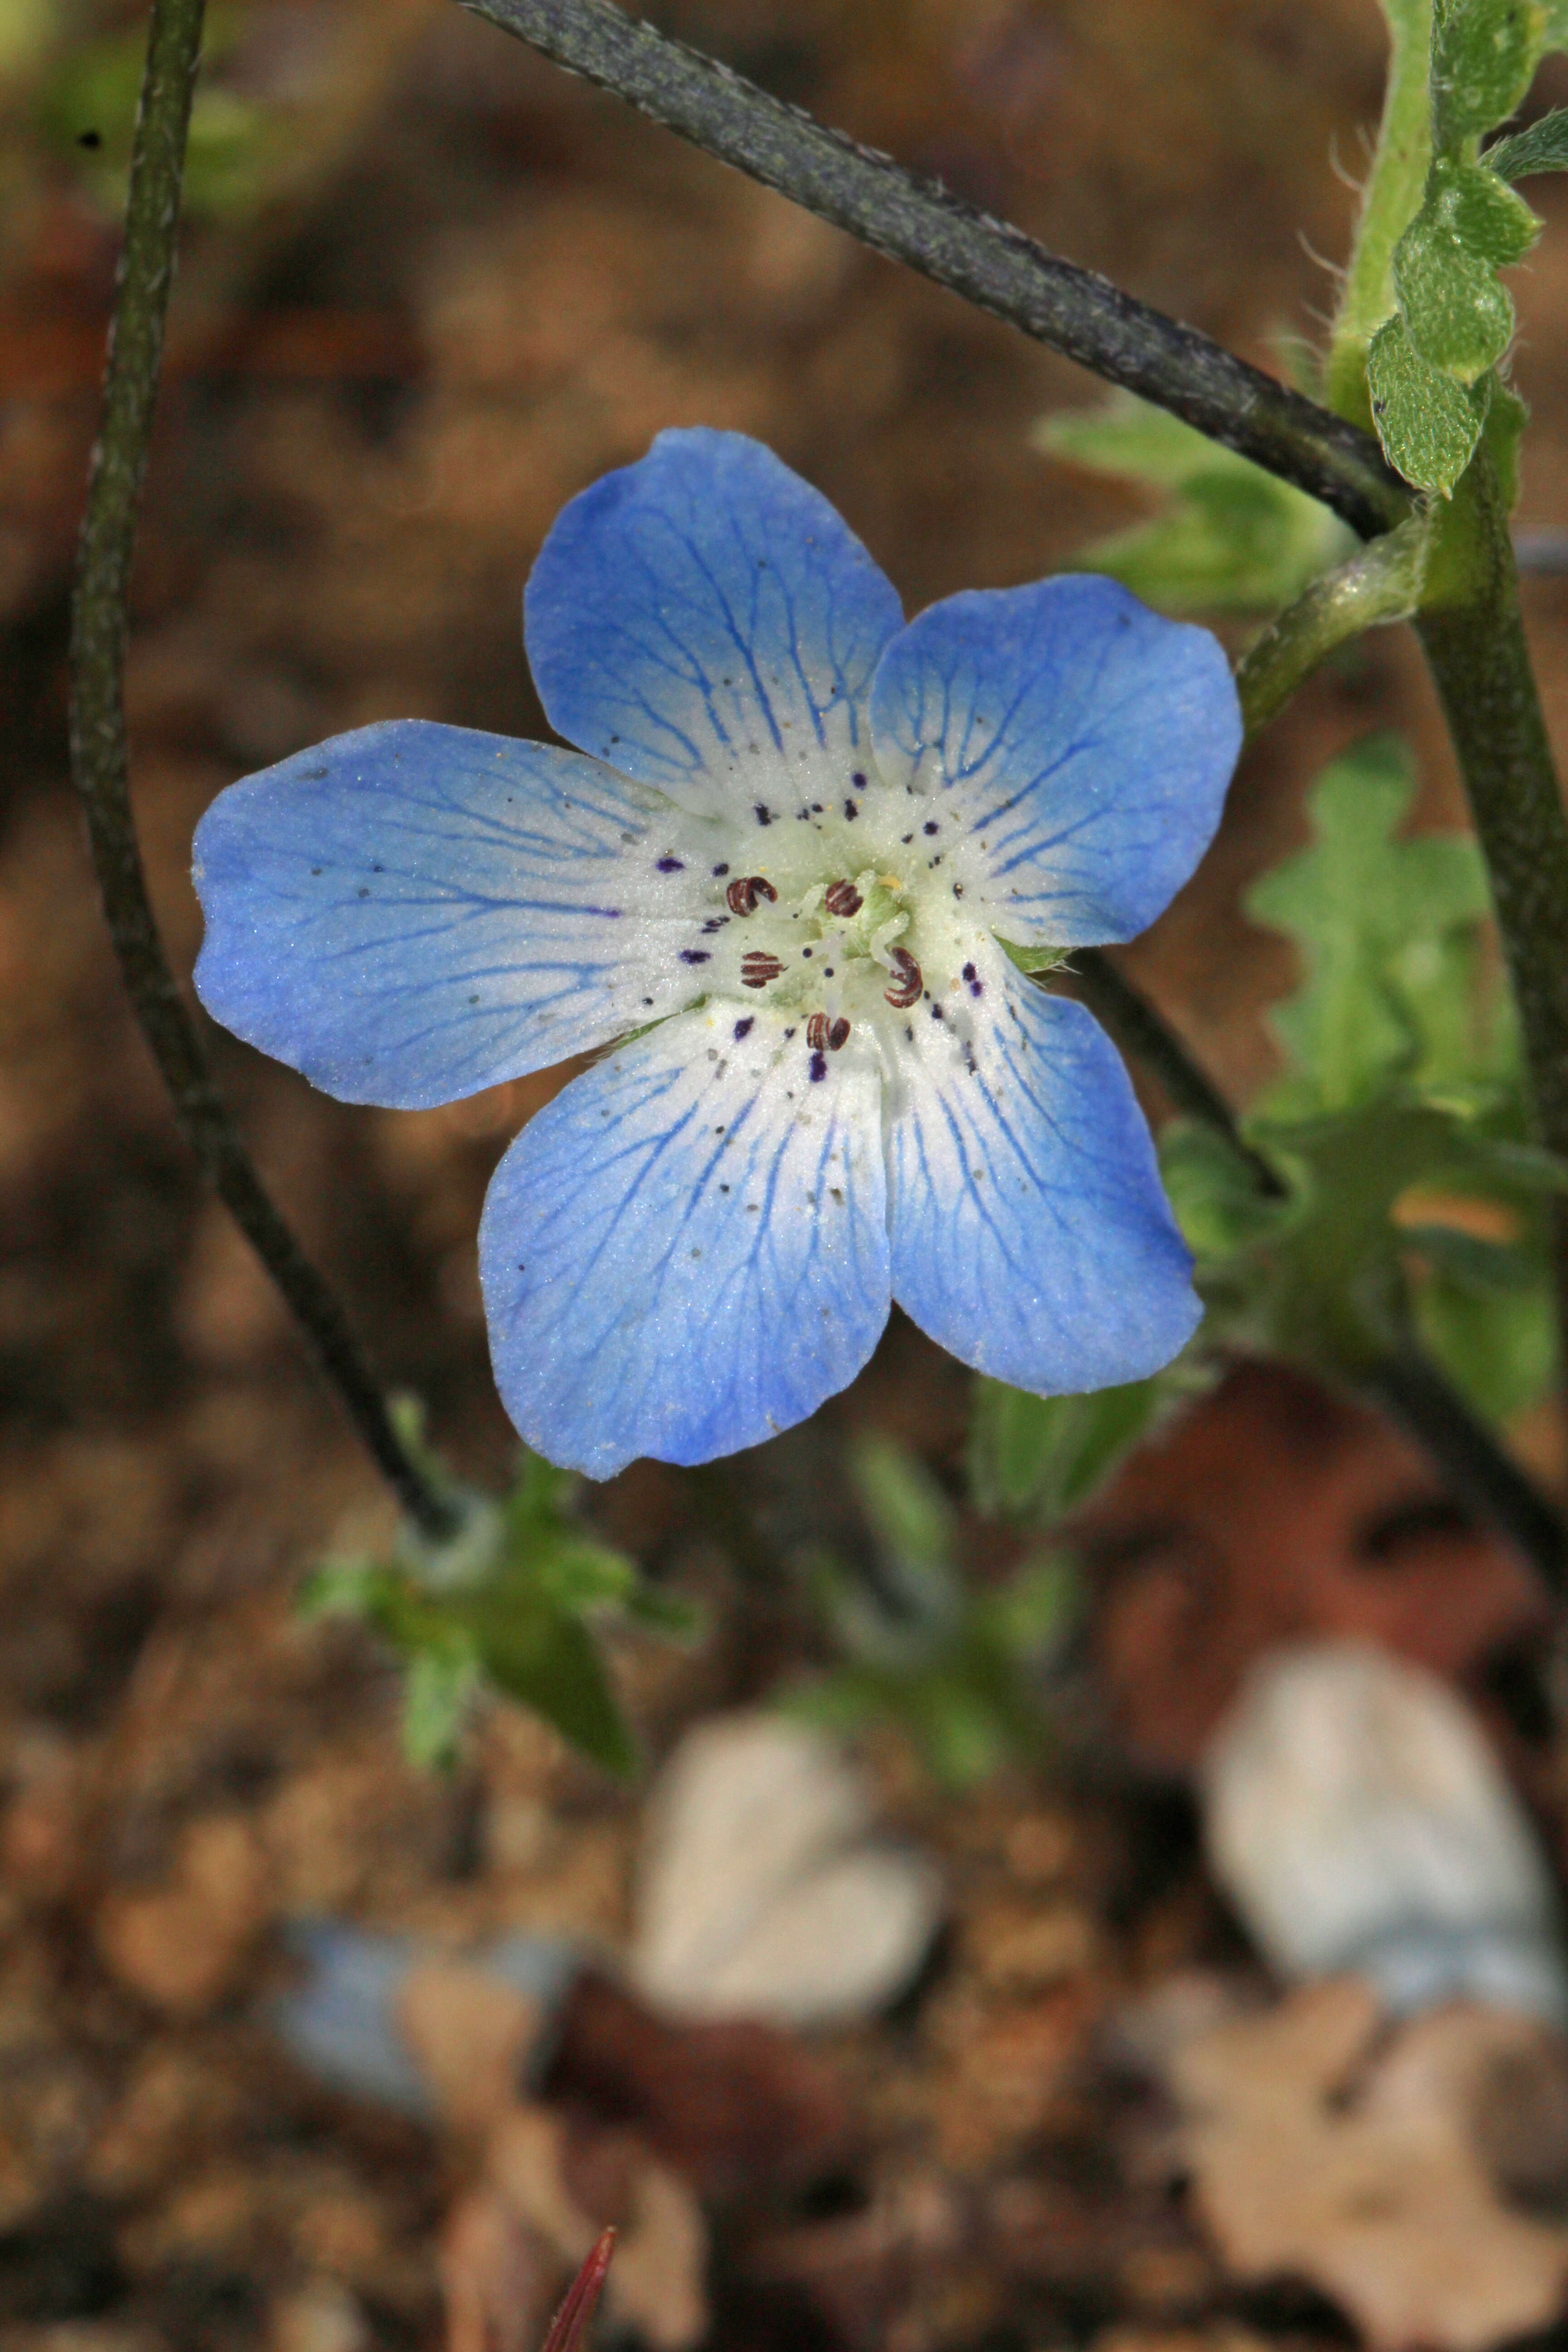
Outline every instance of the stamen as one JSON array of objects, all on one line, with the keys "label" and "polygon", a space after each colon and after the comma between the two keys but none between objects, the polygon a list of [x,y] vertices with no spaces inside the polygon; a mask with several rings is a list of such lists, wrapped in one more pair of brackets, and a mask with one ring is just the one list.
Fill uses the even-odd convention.
[{"label": "stamen", "polygon": [[864,903],[861,895],[849,880],[838,879],[830,884],[825,892],[824,904],[829,912],[842,918],[850,918],[858,912]]},{"label": "stamen", "polygon": [[900,946],[893,946],[889,952],[889,962],[894,975],[895,984],[884,991],[885,1000],[897,1009],[905,1009],[918,1001],[921,993],[923,982],[921,967],[910,952]]},{"label": "stamen", "polygon": [[785,967],[778,958],[764,950],[753,950],[748,952],[742,960],[741,975],[742,985],[752,989],[762,989],[781,975]]},{"label": "stamen", "polygon": [[815,1052],[819,1053],[827,1049],[829,1041],[829,1024],[826,1013],[817,1012],[809,1016],[806,1025],[806,1036],[808,1046]]},{"label": "stamen", "polygon": [[764,877],[755,875],[731,880],[725,891],[726,901],[732,913],[741,916],[748,916],[753,912],[761,898],[773,903],[777,898],[777,890]]},{"label": "stamen", "polygon": [[833,1021],[828,1030],[827,1043],[830,1051],[838,1051],[847,1043],[850,1034],[851,1024],[847,1018],[839,1017]]}]

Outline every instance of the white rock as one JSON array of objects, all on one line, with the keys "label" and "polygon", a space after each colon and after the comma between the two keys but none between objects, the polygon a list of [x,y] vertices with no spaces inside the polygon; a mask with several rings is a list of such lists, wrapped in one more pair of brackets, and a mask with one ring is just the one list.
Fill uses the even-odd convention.
[{"label": "white rock", "polygon": [[790,2025],[819,2025],[871,2014],[897,1994],[917,1972],[941,1913],[937,1872],[925,1859],[874,1836],[871,1802],[860,1778],[826,1738],[778,1716],[758,1713],[709,1719],[681,1740],[649,1794],[639,1867],[629,1971],[639,1992],[666,2012],[689,2017],[752,2016]]},{"label": "white rock", "polygon": [[1275,1969],[1290,1980],[1355,1971],[1371,1978],[1392,2012],[1404,2015],[1460,1993],[1568,2025],[1568,1990],[1549,1874],[1528,1822],[1469,1712],[1448,1685],[1368,1644],[1339,1642],[1290,1648],[1261,1662],[1212,1742],[1202,1769],[1205,1842],[1215,1873]]}]

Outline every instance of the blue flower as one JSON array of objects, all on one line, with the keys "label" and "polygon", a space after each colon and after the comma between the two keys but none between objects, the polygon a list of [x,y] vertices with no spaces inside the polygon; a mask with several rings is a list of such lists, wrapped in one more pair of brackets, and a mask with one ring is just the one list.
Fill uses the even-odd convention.
[{"label": "blue flower", "polygon": [[370,726],[295,756],[225,791],[198,828],[195,872],[208,926],[195,982],[214,1017],[342,1100],[409,1108],[441,1104],[589,1049],[610,1049],[528,1123],[496,1171],[480,1228],[481,1275],[498,1385],[522,1435],[545,1456],[603,1478],[638,1454],[690,1464],[752,1444],[807,1416],[867,1363],[894,1300],[965,1363],[1042,1394],[1133,1381],[1168,1361],[1198,1322],[1188,1259],[1160,1187],[1151,1140],[1121,1061],[1087,1011],[1024,978],[997,941],[1068,950],[1139,933],[1190,875],[1215,832],[1241,734],[1236,691],[1215,638],[1153,615],[1110,581],[1082,575],[945,599],[906,627],[894,590],[827,503],[763,447],[734,434],[666,432],[643,460],[600,480],[563,511],[538,558],[524,601],[527,646],[545,711],[575,751],[416,721]]}]

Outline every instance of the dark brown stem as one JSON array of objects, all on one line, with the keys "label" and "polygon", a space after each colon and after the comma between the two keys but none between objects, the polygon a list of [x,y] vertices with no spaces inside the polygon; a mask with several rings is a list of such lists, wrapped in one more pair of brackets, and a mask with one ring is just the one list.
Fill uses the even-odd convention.
[{"label": "dark brown stem", "polygon": [[1411,492],[1388,467],[1374,439],[1201,334],[1121,291],[1099,275],[1053,256],[1016,227],[998,222],[771,96],[717,62],[626,16],[608,0],[461,0],[462,5],[715,156],[1114,383],[1129,389],[1324,501],[1366,538],[1394,526],[1411,512]]},{"label": "dark brown stem", "polygon": [[155,0],[132,163],[125,242],[110,331],[101,425],[91,464],[79,554],[71,633],[70,739],[73,778],[83,806],[110,938],[141,1026],[168,1088],[182,1131],[304,1330],[365,1444],[409,1514],[432,1537],[450,1533],[454,1515],[406,1453],[337,1297],[308,1258],[266,1192],[210,1075],[193,1018],[170,970],[149,898],[131,803],[123,689],[134,541],[158,388],[165,320],[174,264],[185,144],[202,31],[205,0]]}]

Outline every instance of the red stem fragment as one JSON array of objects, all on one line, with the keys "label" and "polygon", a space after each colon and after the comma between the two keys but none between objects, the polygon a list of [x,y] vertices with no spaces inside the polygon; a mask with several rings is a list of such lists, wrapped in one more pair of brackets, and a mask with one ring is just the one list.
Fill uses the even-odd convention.
[{"label": "red stem fragment", "polygon": [[602,2291],[614,2251],[616,2231],[606,2226],[589,2252],[554,2316],[542,2352],[579,2352]]}]

